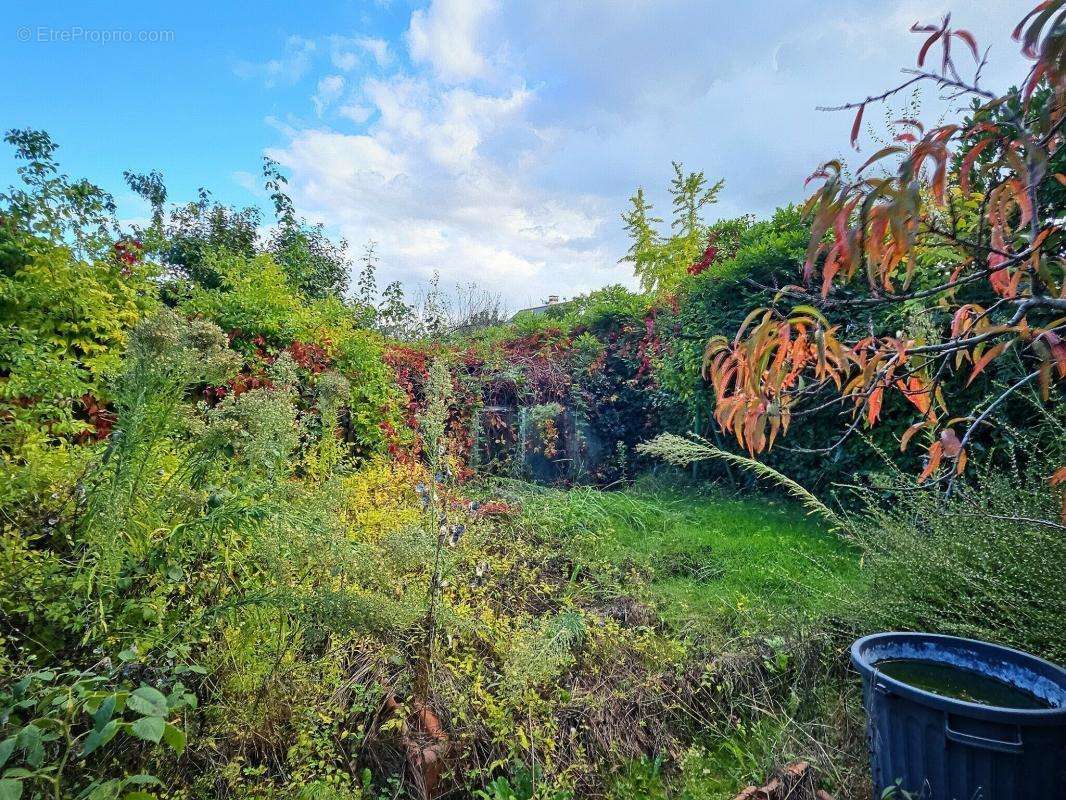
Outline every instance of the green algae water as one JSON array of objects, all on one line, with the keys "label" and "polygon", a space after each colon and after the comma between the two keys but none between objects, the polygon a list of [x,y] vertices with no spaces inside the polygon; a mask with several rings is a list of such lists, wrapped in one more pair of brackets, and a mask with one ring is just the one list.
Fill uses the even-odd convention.
[{"label": "green algae water", "polygon": [[942,663],[915,659],[888,659],[876,663],[876,671],[916,688],[942,696],[967,702],[1000,707],[1030,710],[1049,709],[1049,704],[1003,681],[973,671]]}]

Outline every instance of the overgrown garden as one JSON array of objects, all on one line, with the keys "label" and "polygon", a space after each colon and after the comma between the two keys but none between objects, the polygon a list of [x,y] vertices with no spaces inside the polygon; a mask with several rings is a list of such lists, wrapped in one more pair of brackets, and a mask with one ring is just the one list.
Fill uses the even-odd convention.
[{"label": "overgrown garden", "polygon": [[615,286],[507,319],[493,298],[468,287],[457,304],[434,286],[414,300],[397,283],[378,289],[373,245],[354,261],[347,246],[298,216],[277,163],[262,166],[275,217],[216,203],[206,190],[192,203],[172,203],[159,173],[124,175],[153,211],[143,227],[120,227],[108,192],[62,172],[56,144],[41,130],[7,132],[21,180],[0,199],[0,800],[59,798],[316,798],[463,797],[515,800],[597,797],[728,798],[797,758],[814,764],[819,789],[842,798],[868,795],[861,711],[844,652],[854,636],[884,629],[928,630],[991,639],[1066,663],[1066,521],[1063,380],[1066,376],[1063,120],[1066,115],[1066,8],[1057,0],[1040,4],[1013,32],[1034,66],[1006,93],[982,86],[983,53],[966,30],[927,25],[918,62],[897,88],[849,105],[855,142],[867,109],[924,84],[966,107],[956,122],[927,129],[914,118],[893,123],[882,148],[857,169],[834,160],[816,170],[811,200],[761,218],[713,219],[721,184],[675,164],[665,222],[639,189],[622,217],[641,291]]}]

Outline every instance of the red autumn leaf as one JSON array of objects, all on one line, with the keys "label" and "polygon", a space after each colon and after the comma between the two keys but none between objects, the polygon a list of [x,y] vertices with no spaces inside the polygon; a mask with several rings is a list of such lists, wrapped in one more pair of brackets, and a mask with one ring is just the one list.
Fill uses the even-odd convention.
[{"label": "red autumn leaf", "polygon": [[1047,66],[1039,62],[1034,68],[1024,91],[1024,96],[1027,102],[1047,72]]},{"label": "red autumn leaf", "polygon": [[953,35],[963,40],[969,47],[976,62],[980,62],[980,57],[976,40],[972,33],[969,31],[964,29],[960,29],[953,32]]},{"label": "red autumn leaf", "polygon": [[[989,281],[994,291],[999,295],[1007,298],[1011,297],[1011,278],[1008,268],[998,268],[989,277]],[[997,268],[1007,260],[997,254],[991,254],[989,261],[991,268]]]},{"label": "red autumn leaf", "polygon": [[1048,344],[1051,356],[1055,362],[1057,371],[1060,379],[1066,379],[1066,341],[1050,330],[1043,337]]},{"label": "red autumn leaf", "polygon": [[901,146],[888,146],[878,151],[859,167],[856,173],[860,173],[872,164],[893,153],[905,152],[905,148]]},{"label": "red autumn leaf", "polygon": [[857,141],[865,107],[865,102],[859,106],[852,125],[850,140],[853,147],[858,151]]},{"label": "red autumn leaf", "polygon": [[1055,0],[1044,0],[1044,2],[1039,3],[1036,7],[1027,13],[1014,29],[1012,33],[1012,38],[1017,41],[1021,40],[1023,30],[1030,19],[1054,5]]},{"label": "red autumn leaf", "polygon": [[960,187],[964,193],[969,193],[970,187],[970,174],[974,163],[982,151],[996,140],[993,138],[985,138],[980,141],[971,148],[967,153],[962,162],[960,170]]},{"label": "red autumn leaf", "polygon": [[884,388],[882,385],[874,389],[869,398],[867,412],[867,424],[871,426],[876,422],[880,414],[882,404]]},{"label": "red autumn leaf", "polygon": [[897,386],[907,399],[913,404],[923,413],[927,413],[931,406],[931,400],[929,388],[918,375],[911,375],[905,383],[901,380],[897,381]]},{"label": "red autumn leaf", "polygon": [[[919,52],[917,63],[919,67],[923,67],[927,55],[930,49],[943,34],[946,27],[946,20],[943,28],[932,30],[936,30],[925,42]],[[912,32],[924,32],[931,29],[931,26],[920,28],[916,25],[911,27]]]}]

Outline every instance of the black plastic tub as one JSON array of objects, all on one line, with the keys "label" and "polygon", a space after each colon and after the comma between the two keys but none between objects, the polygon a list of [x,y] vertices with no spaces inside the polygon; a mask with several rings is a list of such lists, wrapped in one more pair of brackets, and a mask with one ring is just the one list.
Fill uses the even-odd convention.
[{"label": "black plastic tub", "polygon": [[[851,646],[851,659],[861,674],[875,799],[887,788],[896,784],[924,800],[1066,800],[1066,670],[1026,653],[990,643],[955,637],[918,633],[881,633],[859,639]],[[877,666],[900,660],[930,662],[1001,681],[1033,698],[1038,708],[1005,707],[962,700],[927,691],[887,675]]]}]

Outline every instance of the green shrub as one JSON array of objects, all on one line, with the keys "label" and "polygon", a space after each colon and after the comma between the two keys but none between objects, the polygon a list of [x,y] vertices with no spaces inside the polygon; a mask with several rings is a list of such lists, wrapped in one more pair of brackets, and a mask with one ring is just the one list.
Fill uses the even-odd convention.
[{"label": "green shrub", "polygon": [[1048,485],[1051,464],[1061,464],[1062,428],[1052,416],[1039,427],[1054,429],[1051,449],[1039,446],[1036,428],[1016,442],[1012,468],[1004,469],[986,462],[970,483],[957,485],[950,500],[901,476],[862,493],[864,510],[850,516],[850,532],[862,555],[862,583],[841,593],[840,603],[852,629],[862,634],[882,630],[922,630],[999,642],[1062,663],[1066,662],[1066,585],[1062,571],[1066,561],[1066,533],[1060,521],[1062,492]]},{"label": "green shrub", "polygon": [[142,264],[128,265],[113,258],[82,261],[68,247],[21,234],[12,239],[25,257],[23,264],[0,272],[0,420],[0,467],[12,481],[0,481],[0,509],[17,518],[29,507],[40,507],[49,493],[62,492],[69,483],[62,465],[68,464],[72,475],[82,458],[71,450],[74,442],[108,435],[110,424],[106,406],[111,398],[109,379],[118,368],[128,332],[146,311],[156,304],[150,278],[153,271]]},{"label": "green shrub", "polygon": [[291,288],[286,273],[270,255],[263,254],[247,257],[221,250],[210,253],[205,261],[219,277],[219,288],[206,288],[194,283],[186,301],[181,304],[181,310],[190,315],[199,315],[217,324],[225,331],[239,333],[246,343],[258,335],[274,346],[282,347],[299,338],[304,329],[305,305],[296,291]]},{"label": "green shrub", "polygon": [[145,790],[162,782],[151,774],[132,772],[140,764],[144,764],[152,746],[164,746],[178,755],[185,749],[186,737],[180,725],[186,709],[196,708],[196,697],[179,681],[172,681],[167,693],[144,683],[133,687],[119,669],[111,671],[73,671],[35,670],[0,691],[0,798],[17,800],[22,796],[33,798],[91,797],[95,800],[145,800],[154,796]]}]

